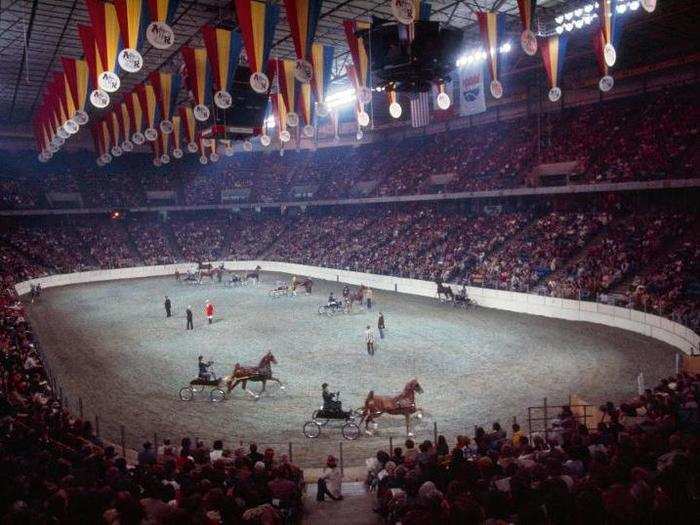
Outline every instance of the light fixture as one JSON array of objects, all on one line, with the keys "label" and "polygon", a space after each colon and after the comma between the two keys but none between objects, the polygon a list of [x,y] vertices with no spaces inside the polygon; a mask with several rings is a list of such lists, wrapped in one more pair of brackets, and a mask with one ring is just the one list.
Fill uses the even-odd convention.
[{"label": "light fixture", "polygon": [[581,8],[579,8],[575,10],[574,13],[576,17],[581,17],[583,13],[583,9]]},{"label": "light fixture", "polygon": [[564,31],[564,30],[563,26],[560,25],[555,28],[555,32],[559,35],[561,35]]},{"label": "light fixture", "polygon": [[629,3],[629,8],[631,11],[635,11],[639,9],[640,5],[639,1],[635,0]]},{"label": "light fixture", "polygon": [[559,16],[555,17],[555,22],[558,24],[562,24],[564,20],[564,16],[562,15],[557,15]]},{"label": "light fixture", "polygon": [[397,102],[392,102],[389,107],[389,112],[392,117],[397,119],[401,117],[402,112],[402,108],[400,104]]},{"label": "light fixture", "polygon": [[627,10],[627,4],[623,3],[616,5],[616,9],[617,13],[622,14],[624,14]]},{"label": "light fixture", "polygon": [[571,22],[568,22],[564,24],[564,26],[565,30],[569,32],[573,30],[574,26],[575,25]]},{"label": "light fixture", "polygon": [[500,51],[502,53],[509,53],[511,50],[511,46],[510,42],[506,42],[501,46]]},{"label": "light fixture", "polygon": [[578,29],[582,28],[584,24],[584,23],[583,19],[577,19],[574,23],[575,27]]},{"label": "light fixture", "polygon": [[571,20],[573,18],[574,14],[573,12],[567,12],[564,16],[565,19],[567,20]]},{"label": "light fixture", "polygon": [[589,13],[594,9],[594,6],[591,4],[588,4],[583,7],[584,12]]}]

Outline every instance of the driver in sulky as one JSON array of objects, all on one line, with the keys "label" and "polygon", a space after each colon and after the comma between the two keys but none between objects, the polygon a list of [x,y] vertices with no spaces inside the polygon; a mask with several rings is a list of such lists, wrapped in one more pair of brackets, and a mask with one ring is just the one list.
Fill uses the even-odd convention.
[{"label": "driver in sulky", "polygon": [[207,381],[211,381],[211,374],[209,370],[213,363],[212,361],[205,362],[203,356],[200,355],[198,358],[198,378]]}]

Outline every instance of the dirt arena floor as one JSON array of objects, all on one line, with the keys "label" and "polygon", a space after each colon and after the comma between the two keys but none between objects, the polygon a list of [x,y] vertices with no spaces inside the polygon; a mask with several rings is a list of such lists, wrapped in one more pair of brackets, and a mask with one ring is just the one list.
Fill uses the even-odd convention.
[{"label": "dirt arena floor", "polygon": [[[673,371],[675,349],[649,338],[614,328],[480,308],[466,312],[430,299],[376,291],[373,310],[328,318],[316,312],[331,290],[340,295],[340,284],[316,281],[312,296],[269,298],[268,291],[281,276],[265,274],[259,287],[229,288],[217,283],[194,286],[176,282],[173,277],[106,282],[47,289],[40,301],[27,307],[52,371],[75,413],[81,398],[85,417],[99,415],[101,436],[120,443],[120,424],[125,425],[127,446],[138,448],[145,439],[189,436],[206,440],[223,439],[228,449],[253,440],[286,451],[291,441],[295,461],[305,466],[319,466],[329,452],[338,455],[342,440],[345,464],[361,464],[379,448],[405,440],[402,418],[380,418],[377,436],[344,442],[338,428],[326,429],[318,439],[308,440],[301,431],[304,423],[321,403],[320,384],[328,382],[332,391],[340,390],[344,407],[360,407],[371,388],[378,394],[397,394],[412,377],[418,378],[425,391],[417,400],[427,416],[414,428],[418,439],[432,439],[434,421],[448,438],[496,420],[508,425],[515,416],[526,428],[527,406],[540,406],[545,395],[551,405],[565,403],[572,392],[596,404],[609,398],[617,402],[636,393],[636,376],[642,370],[648,385]],[[284,382],[285,390],[269,386],[269,394],[257,400],[237,389],[224,403],[210,403],[204,395],[186,403],[177,394],[197,373],[197,355],[214,360],[217,374],[227,375],[235,363],[254,364],[271,348],[278,361],[272,372]],[[387,339],[378,340],[375,357],[365,352],[364,331],[367,324],[375,327],[379,310],[386,315]],[[208,326],[202,312],[207,299],[216,305],[215,323]],[[185,331],[185,306],[193,305],[195,330]],[[162,302],[166,293],[172,300],[174,317],[166,319]]]}]

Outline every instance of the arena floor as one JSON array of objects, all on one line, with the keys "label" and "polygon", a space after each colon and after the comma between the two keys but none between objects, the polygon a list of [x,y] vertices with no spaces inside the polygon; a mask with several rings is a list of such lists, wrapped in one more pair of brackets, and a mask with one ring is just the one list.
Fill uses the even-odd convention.
[{"label": "arena floor", "polygon": [[[317,315],[317,306],[326,299],[330,290],[340,294],[338,283],[316,282],[313,295],[272,299],[266,294],[280,276],[265,274],[259,287],[227,288],[220,284],[188,285],[167,277],[97,283],[50,289],[28,311],[49,363],[75,412],[81,398],[85,417],[99,415],[101,435],[120,443],[120,423],[125,425],[127,446],[137,448],[145,439],[190,436],[207,440],[223,439],[227,448],[252,440],[286,449],[291,441],[295,461],[305,466],[318,466],[328,453],[339,455],[340,429],[328,429],[316,441],[304,438],[301,426],[321,403],[320,386],[325,380],[333,391],[339,390],[345,407],[360,407],[371,388],[378,394],[396,394],[411,377],[418,378],[425,391],[417,400],[427,416],[415,430],[418,439],[432,438],[434,421],[448,438],[496,420],[509,424],[514,416],[526,427],[527,406],[540,406],[545,395],[550,404],[565,403],[571,392],[597,404],[609,398],[616,402],[636,393],[636,375],[642,370],[648,384],[673,372],[674,348],[643,336],[614,328],[480,308],[466,313],[430,299],[376,291],[374,310],[329,318]],[[287,386],[283,391],[271,385],[270,394],[257,401],[237,388],[225,403],[209,403],[204,395],[190,402],[179,401],[178,391],[196,375],[198,354],[215,361],[218,375],[228,374],[234,363],[253,364],[270,348],[279,362],[272,370]],[[380,418],[377,436],[342,443],[345,464],[360,464],[392,437],[395,443],[404,439],[403,418]],[[375,326],[380,309],[386,315],[387,339],[378,341],[376,356],[367,356],[364,345],[365,325]],[[206,299],[216,304],[215,323],[207,325],[202,312]],[[193,305],[195,330],[185,331],[184,309]],[[164,294],[172,298],[174,317],[166,320],[162,303]]]}]

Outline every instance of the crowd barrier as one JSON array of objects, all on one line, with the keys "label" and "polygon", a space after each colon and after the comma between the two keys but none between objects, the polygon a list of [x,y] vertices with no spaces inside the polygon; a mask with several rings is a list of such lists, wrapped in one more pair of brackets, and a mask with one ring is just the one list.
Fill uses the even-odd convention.
[{"label": "crowd barrier", "polygon": [[[632,331],[665,342],[688,354],[700,344],[700,337],[692,330],[676,322],[650,313],[588,301],[564,299],[525,293],[474,287],[467,287],[469,296],[484,307],[575,321],[591,322]],[[223,261],[226,269],[240,271],[251,270],[259,265],[264,271],[308,276],[312,278],[356,285],[362,284],[376,289],[427,297],[436,297],[436,284],[427,281],[327,268],[271,261],[254,261]],[[196,267],[195,263],[176,264],[81,272],[48,276],[18,283],[15,288],[20,295],[28,293],[31,285],[40,283],[43,288],[104,281],[172,275],[177,271],[183,273]],[[222,261],[214,261],[213,265],[219,265]]]}]

